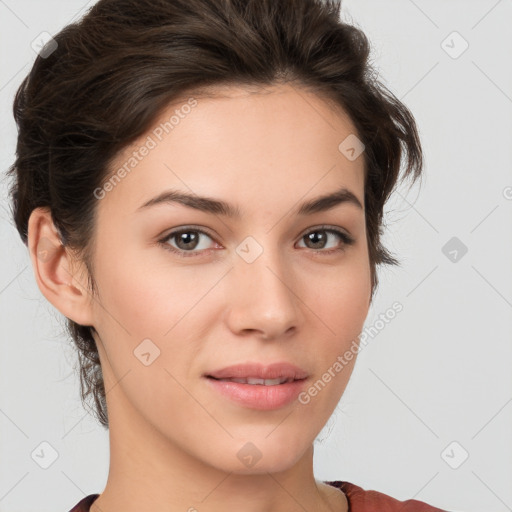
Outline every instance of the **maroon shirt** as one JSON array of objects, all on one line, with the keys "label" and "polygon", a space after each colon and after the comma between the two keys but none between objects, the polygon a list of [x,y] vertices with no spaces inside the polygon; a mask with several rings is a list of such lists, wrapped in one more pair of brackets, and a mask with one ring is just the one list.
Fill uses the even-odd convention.
[{"label": "maroon shirt", "polygon": [[[400,501],[377,491],[371,490],[365,490],[358,486],[348,482],[340,481],[325,481],[325,483],[342,490],[345,494],[347,498],[349,512],[448,512],[417,500],[412,500]],[[81,500],[70,512],[89,512],[91,505],[100,494],[90,494]]]}]

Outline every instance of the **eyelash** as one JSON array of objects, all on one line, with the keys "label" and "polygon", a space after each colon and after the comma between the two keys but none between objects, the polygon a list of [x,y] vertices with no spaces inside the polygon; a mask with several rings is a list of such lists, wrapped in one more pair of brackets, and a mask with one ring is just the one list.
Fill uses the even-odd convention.
[{"label": "eyelash", "polygon": [[[213,239],[213,237],[207,232],[193,226],[186,226],[170,233],[162,239],[158,240],[158,243],[162,245],[164,249],[183,257],[194,257],[199,256],[204,252],[212,249],[208,249],[204,251],[185,251],[177,249],[169,245],[167,242],[179,234],[193,232],[201,233]],[[344,232],[330,226],[319,226],[309,231],[302,235],[301,239],[312,233],[323,231],[337,235],[341,239],[342,243],[341,247],[327,250],[317,249],[308,249],[317,254],[322,254],[327,255],[345,250],[346,247],[354,244],[355,240]]]}]

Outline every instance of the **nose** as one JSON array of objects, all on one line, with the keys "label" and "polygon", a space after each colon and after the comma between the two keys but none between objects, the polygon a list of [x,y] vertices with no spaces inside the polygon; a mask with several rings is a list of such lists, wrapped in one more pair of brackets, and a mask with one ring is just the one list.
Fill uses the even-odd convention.
[{"label": "nose", "polygon": [[285,262],[277,250],[271,251],[267,249],[253,262],[249,263],[239,256],[235,257],[234,268],[228,275],[229,280],[227,322],[231,330],[238,335],[243,335],[251,332],[266,340],[274,340],[291,334],[300,327],[302,320],[300,305],[302,303],[295,291],[296,283],[293,273],[293,268]]}]

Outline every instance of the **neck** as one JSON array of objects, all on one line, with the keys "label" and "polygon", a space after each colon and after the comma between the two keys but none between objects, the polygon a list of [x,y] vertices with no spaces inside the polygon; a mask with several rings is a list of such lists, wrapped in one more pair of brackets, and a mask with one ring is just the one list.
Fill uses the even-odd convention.
[{"label": "neck", "polygon": [[107,483],[104,490],[91,506],[90,512],[139,512],[146,509],[155,512],[219,512],[228,509],[249,512],[300,512],[315,510],[319,512],[346,512],[348,508],[345,495],[339,490],[315,480],[313,473],[313,445],[309,447],[291,467],[277,471],[266,470],[258,473],[255,467],[244,472],[224,471],[183,450],[171,440],[162,436],[155,428],[146,422],[131,408],[130,418],[120,417],[130,411],[130,406],[127,402],[119,403],[120,394],[109,409],[110,465]]}]

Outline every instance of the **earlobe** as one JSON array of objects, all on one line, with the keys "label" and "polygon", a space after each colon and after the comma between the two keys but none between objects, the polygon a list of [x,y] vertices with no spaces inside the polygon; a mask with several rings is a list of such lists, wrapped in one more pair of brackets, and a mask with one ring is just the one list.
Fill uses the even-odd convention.
[{"label": "earlobe", "polygon": [[35,278],[41,293],[66,317],[81,325],[92,325],[92,299],[86,285],[87,281],[83,277],[83,265],[75,261],[71,252],[62,243],[58,232],[53,223],[50,210],[46,208],[37,208],[32,211],[28,224],[28,247]]}]

